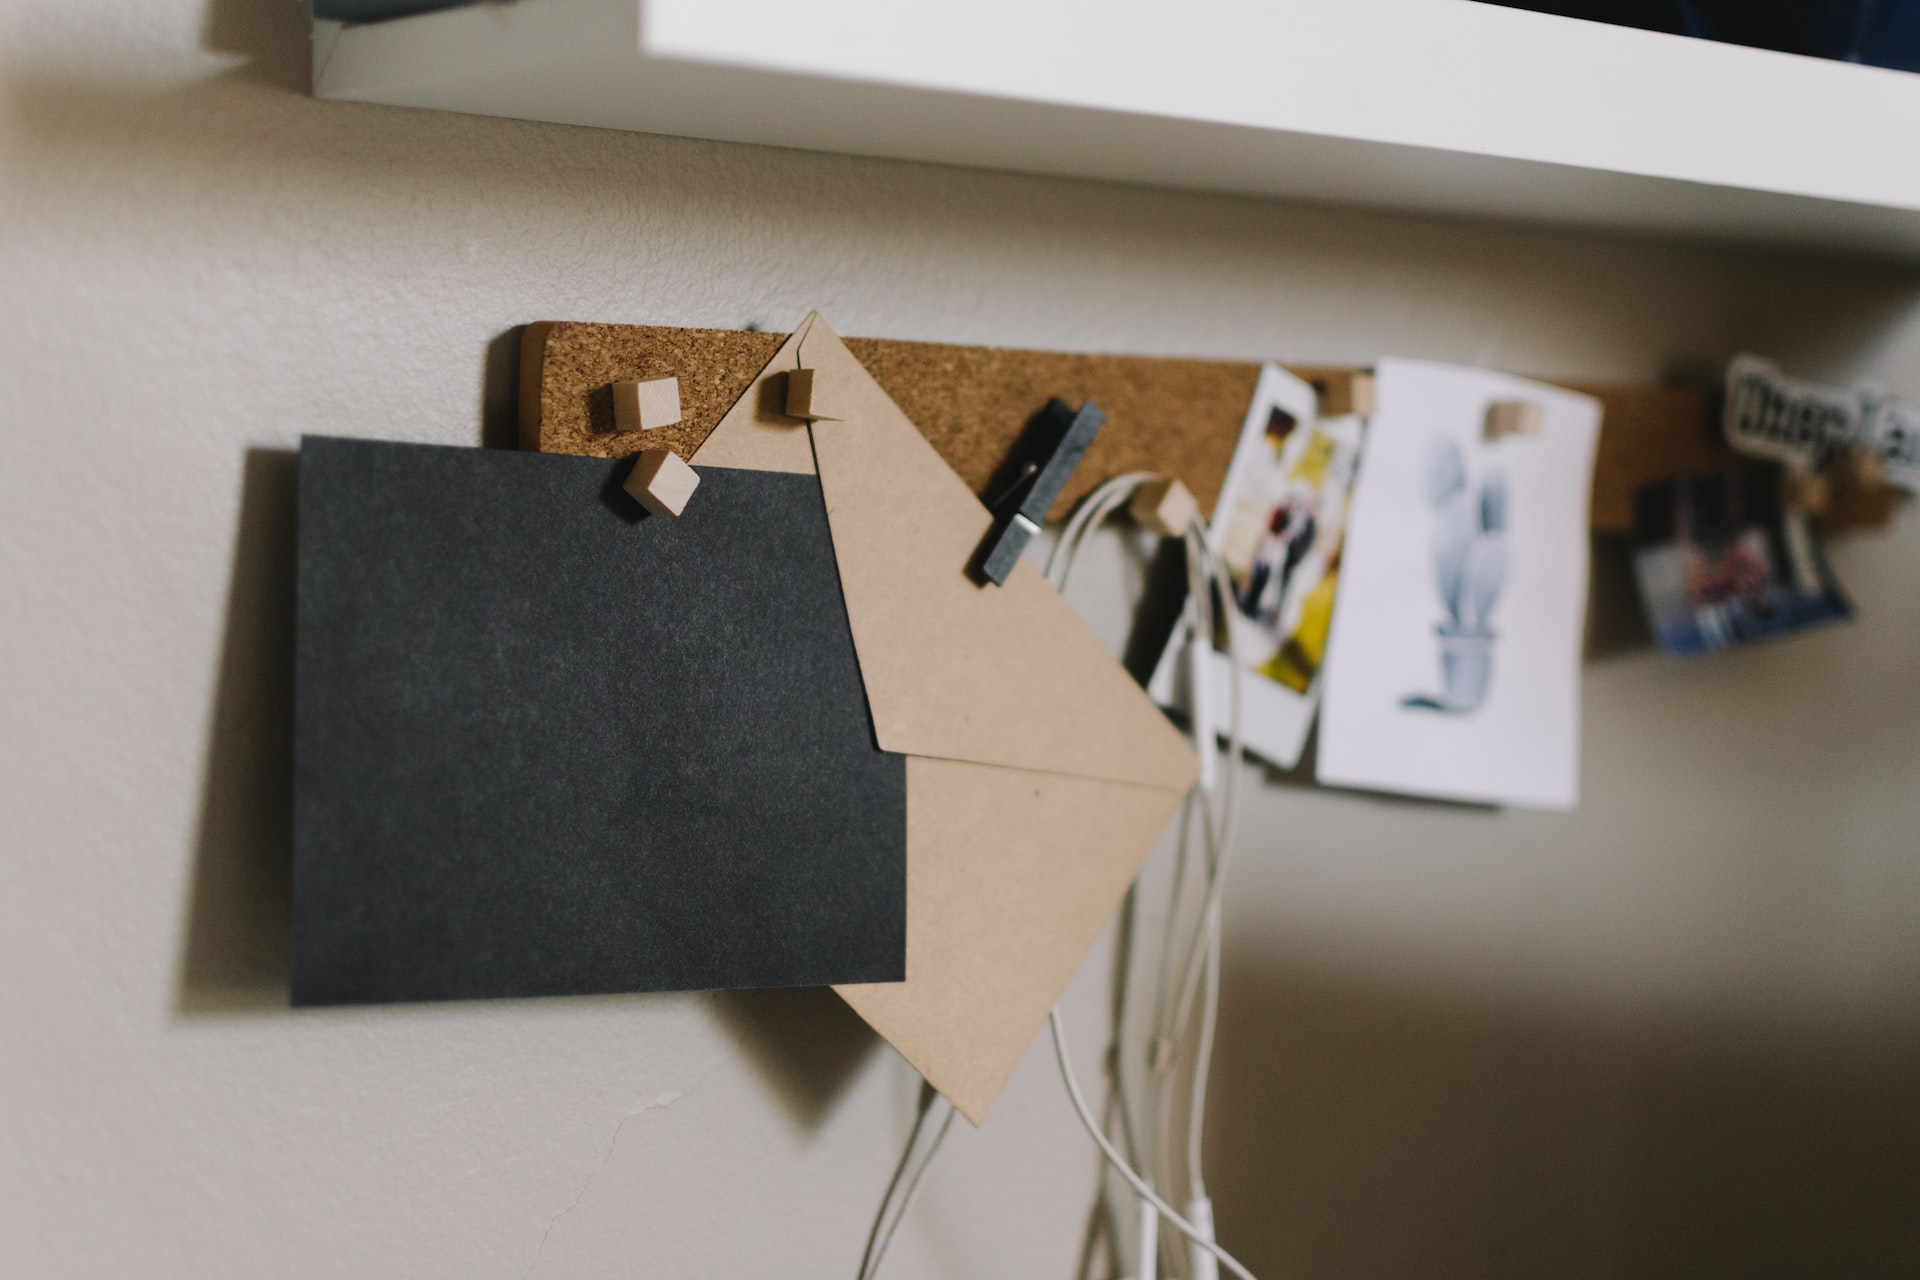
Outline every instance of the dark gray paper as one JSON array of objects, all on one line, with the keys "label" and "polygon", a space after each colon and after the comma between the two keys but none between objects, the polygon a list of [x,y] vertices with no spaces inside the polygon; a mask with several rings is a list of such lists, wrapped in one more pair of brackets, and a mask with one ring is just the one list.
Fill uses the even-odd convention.
[{"label": "dark gray paper", "polygon": [[894,981],[905,977],[905,759],[876,749],[816,477],[709,468],[682,518],[649,518],[618,489],[629,463],[476,449],[308,437],[301,450],[296,756],[293,1003],[316,1004]]}]

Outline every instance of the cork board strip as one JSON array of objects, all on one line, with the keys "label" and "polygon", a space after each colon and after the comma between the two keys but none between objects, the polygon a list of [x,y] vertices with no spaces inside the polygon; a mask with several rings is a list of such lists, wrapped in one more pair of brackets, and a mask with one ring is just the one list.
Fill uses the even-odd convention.
[{"label": "cork board strip", "polygon": [[[1073,354],[849,337],[846,345],[974,492],[989,503],[1007,487],[1006,464],[1024,428],[1049,396],[1096,400],[1108,414],[1108,423],[1053,510],[1057,517],[1100,481],[1129,470],[1150,469],[1180,476],[1210,515],[1257,379],[1257,363]],[[689,458],[784,342],[786,334],[725,330],[547,322],[528,326],[522,345],[521,445],[530,450],[612,457],[639,452],[642,436],[614,433],[609,388],[613,381],[671,376],[681,379],[683,422],[645,435],[645,446],[663,443]],[[1640,484],[1718,469],[1739,461],[1720,439],[1711,392],[1547,379],[1602,400],[1604,417],[1595,470],[1591,524],[1597,533],[1630,533],[1633,491]],[[1288,365],[1299,376],[1314,382],[1338,371],[1329,367]]]},{"label": "cork board strip", "polygon": [[1018,478],[1006,465],[1021,434],[1052,395],[1076,405],[1093,398],[1107,415],[1107,422],[1051,511],[1057,519],[1089,490],[1114,475],[1149,469],[1181,477],[1208,513],[1218,495],[1260,372],[1257,363],[1075,354],[852,338],[845,344],[969,487],[988,504]]},{"label": "cork board strip", "polygon": [[[1092,397],[1107,414],[1107,424],[1053,510],[1062,513],[1101,480],[1126,471],[1148,469],[1180,475],[1208,511],[1220,489],[1260,367],[1255,363],[1069,354],[850,337],[845,344],[973,491],[987,502],[1012,482],[1003,472],[1016,441],[1051,395],[1077,402]],[[521,445],[528,450],[615,457],[663,444],[690,458],[785,340],[786,334],[560,322],[529,325],[522,342]],[[642,435],[614,432],[609,388],[614,381],[679,376],[683,422]]]},{"label": "cork board strip", "polygon": [[1597,450],[1590,522],[1594,532],[1626,534],[1633,530],[1633,494],[1640,485],[1742,465],[1743,460],[1726,445],[1719,429],[1714,395],[1696,390],[1583,383],[1558,380],[1558,384],[1603,401],[1602,432]]},{"label": "cork board strip", "polygon": [[[520,389],[520,446],[529,451],[620,458],[662,445],[689,459],[781,345],[787,335],[744,331],[550,322],[529,325],[522,338]],[[678,424],[645,432],[616,432],[610,387],[615,381],[677,377],[683,419]]]}]

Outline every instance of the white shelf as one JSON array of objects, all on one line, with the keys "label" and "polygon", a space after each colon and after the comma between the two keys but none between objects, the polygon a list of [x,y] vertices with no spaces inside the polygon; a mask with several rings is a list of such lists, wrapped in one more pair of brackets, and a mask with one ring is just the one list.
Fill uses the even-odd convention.
[{"label": "white shelf", "polygon": [[516,0],[361,26],[316,26],[315,90],[320,96],[817,150],[1373,206],[1920,257],[1920,76],[1704,42],[1455,0],[980,0],[936,5],[898,0]]}]

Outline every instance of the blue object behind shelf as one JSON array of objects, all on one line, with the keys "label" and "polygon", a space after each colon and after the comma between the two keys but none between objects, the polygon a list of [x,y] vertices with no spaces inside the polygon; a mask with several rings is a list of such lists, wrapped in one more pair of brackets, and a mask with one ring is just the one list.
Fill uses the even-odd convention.
[{"label": "blue object behind shelf", "polygon": [[1512,7],[1808,55],[1920,72],[1920,0],[1491,0]]},{"label": "blue object behind shelf", "polygon": [[315,18],[347,22],[370,22],[461,6],[475,2],[475,0],[313,0],[313,14]]}]

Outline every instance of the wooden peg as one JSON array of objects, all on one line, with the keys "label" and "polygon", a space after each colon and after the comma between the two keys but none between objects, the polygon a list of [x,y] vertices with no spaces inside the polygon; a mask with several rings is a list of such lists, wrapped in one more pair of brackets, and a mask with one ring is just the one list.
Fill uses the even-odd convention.
[{"label": "wooden peg", "polygon": [[1370,416],[1375,412],[1375,381],[1372,373],[1362,370],[1351,370],[1332,373],[1315,383],[1321,416],[1331,418],[1353,415]]},{"label": "wooden peg", "polygon": [[788,416],[816,420],[839,421],[845,418],[844,388],[833,374],[811,369],[795,369],[787,375],[786,412]]},{"label": "wooden peg", "polygon": [[700,482],[698,473],[669,449],[662,448],[648,450],[640,454],[624,485],[625,491],[651,514],[670,517],[680,515]]},{"label": "wooden peg", "polygon": [[1543,404],[1531,401],[1497,401],[1488,406],[1484,427],[1485,438],[1491,442],[1509,435],[1524,436],[1538,436],[1543,429],[1545,413]]},{"label": "wooden peg", "polygon": [[1880,529],[1890,524],[1906,494],[1889,484],[1884,460],[1874,449],[1861,447],[1849,451],[1830,465],[1822,477],[1829,482],[1830,499],[1824,511],[1820,513],[1823,528],[1829,531],[1841,529]]},{"label": "wooden peg", "polygon": [[1192,494],[1180,480],[1169,477],[1149,482],[1136,492],[1128,507],[1129,514],[1142,528],[1164,537],[1182,537],[1199,517],[1199,508]]},{"label": "wooden peg", "polygon": [[1827,476],[1804,468],[1790,467],[1783,471],[1781,481],[1781,501],[1785,507],[1802,509],[1812,516],[1825,515],[1831,506],[1832,488]]},{"label": "wooden peg", "polygon": [[676,424],[682,419],[677,378],[669,377],[654,380],[617,382],[611,385],[616,429],[623,433],[651,430]]},{"label": "wooden peg", "polygon": [[1866,492],[1878,490],[1888,486],[1888,477],[1884,460],[1878,451],[1869,447],[1856,447],[1847,451],[1835,466],[1836,478],[1841,487]]}]

